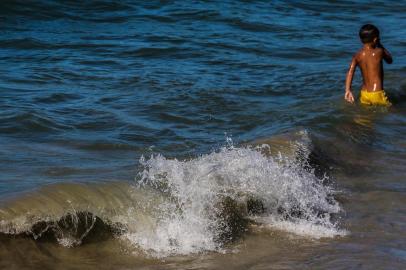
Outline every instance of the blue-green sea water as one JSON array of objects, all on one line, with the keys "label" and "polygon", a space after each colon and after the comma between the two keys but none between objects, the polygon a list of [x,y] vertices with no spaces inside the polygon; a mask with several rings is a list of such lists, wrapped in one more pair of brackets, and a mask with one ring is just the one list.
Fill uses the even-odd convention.
[{"label": "blue-green sea water", "polygon": [[[406,59],[406,3],[402,1],[292,1],[30,1],[4,0],[0,5],[0,269],[401,269],[406,263]],[[352,105],[344,102],[344,80],[352,56],[361,46],[357,32],[364,23],[373,23],[380,29],[382,44],[393,54],[394,64],[385,66],[385,89],[394,104],[389,108]],[[357,95],[362,84],[359,69],[352,86]],[[269,144],[271,155],[247,145]]]}]

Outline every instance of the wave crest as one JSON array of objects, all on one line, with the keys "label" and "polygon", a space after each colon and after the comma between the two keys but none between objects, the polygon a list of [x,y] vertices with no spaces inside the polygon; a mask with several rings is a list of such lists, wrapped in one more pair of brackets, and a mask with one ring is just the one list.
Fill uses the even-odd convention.
[{"label": "wave crest", "polygon": [[185,254],[211,250],[221,250],[225,243],[235,240],[241,231],[247,230],[248,221],[258,221],[265,225],[312,237],[331,237],[346,233],[339,230],[333,216],[341,211],[339,204],[334,198],[334,189],[324,184],[326,179],[316,177],[313,171],[304,166],[302,158],[265,155],[261,149],[250,147],[235,147],[231,145],[218,151],[189,160],[168,159],[159,154],[146,159],[141,157],[140,163],[145,167],[138,179],[141,187],[151,186],[167,195],[170,199],[160,206],[164,209],[153,234],[146,234],[142,232],[127,233],[125,237],[143,249],[158,255]]},{"label": "wave crest", "polygon": [[148,255],[155,257],[196,253],[207,251],[225,251],[225,245],[237,240],[255,225],[256,228],[271,228],[314,238],[329,237],[346,234],[338,227],[337,218],[341,208],[334,196],[336,192],[329,185],[326,174],[318,174],[311,163],[315,161],[309,137],[303,132],[304,139],[285,141],[282,148],[274,147],[278,139],[274,139],[272,144],[262,144],[258,147],[248,146],[235,147],[231,144],[216,151],[187,160],[169,159],[160,154],[140,159],[141,169],[135,184],[123,182],[96,184],[63,183],[43,187],[36,191],[0,203],[0,236],[8,235],[29,236],[35,239],[54,241],[62,245],[69,247],[113,237],[121,239]]}]

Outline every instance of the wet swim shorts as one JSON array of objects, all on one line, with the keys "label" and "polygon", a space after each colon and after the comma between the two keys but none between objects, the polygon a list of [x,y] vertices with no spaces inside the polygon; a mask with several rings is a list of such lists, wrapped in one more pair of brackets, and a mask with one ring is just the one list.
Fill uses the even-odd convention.
[{"label": "wet swim shorts", "polygon": [[376,91],[371,91],[361,90],[360,101],[361,104],[370,105],[377,105],[390,106],[392,105],[389,101],[386,95],[384,90]]}]

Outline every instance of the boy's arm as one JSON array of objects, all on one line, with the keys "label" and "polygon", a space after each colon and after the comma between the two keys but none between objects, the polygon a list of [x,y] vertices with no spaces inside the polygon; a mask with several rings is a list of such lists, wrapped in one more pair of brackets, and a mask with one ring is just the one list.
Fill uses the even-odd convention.
[{"label": "boy's arm", "polygon": [[351,103],[354,103],[354,98],[351,89],[352,82],[357,63],[356,55],[354,55],[351,62],[348,72],[347,73],[346,80],[345,97],[344,95],[345,100]]},{"label": "boy's arm", "polygon": [[378,40],[378,47],[382,48],[383,50],[383,59],[384,59],[386,63],[391,64],[392,64],[393,60],[392,56],[388,50],[381,44],[380,40]]}]

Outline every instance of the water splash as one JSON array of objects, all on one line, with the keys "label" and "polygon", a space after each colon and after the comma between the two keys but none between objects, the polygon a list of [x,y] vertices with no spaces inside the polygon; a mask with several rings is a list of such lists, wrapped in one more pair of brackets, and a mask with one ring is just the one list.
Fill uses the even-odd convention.
[{"label": "water splash", "polygon": [[316,177],[315,172],[306,161],[311,155],[311,140],[303,134],[305,140],[293,140],[291,149],[283,154],[274,147],[266,144],[257,147],[245,146],[235,147],[229,139],[226,146],[216,151],[188,160],[169,159],[160,154],[140,159],[142,170],[137,178],[137,185],[127,183],[91,184],[60,184],[47,186],[36,191],[0,204],[0,233],[14,235],[27,235],[37,239],[43,238],[55,241],[64,246],[73,247],[89,241],[96,241],[112,237],[119,237],[148,255],[157,257],[213,251],[226,252],[225,244],[235,241],[249,229],[251,224],[260,224],[259,228],[271,228],[315,238],[344,235],[346,231],[340,230],[335,220],[341,209],[334,197],[335,191],[327,184],[326,177]]},{"label": "water splash", "polygon": [[[245,219],[260,221],[265,225],[302,235],[314,237],[331,237],[344,234],[331,217],[340,212],[340,205],[333,199],[334,189],[323,184],[325,179],[319,179],[295,158],[281,156],[277,158],[266,155],[261,150],[250,147],[235,147],[229,144],[218,151],[189,160],[168,159],[159,154],[146,159],[142,156],[140,163],[145,169],[139,174],[139,186],[152,186],[171,198],[161,205],[163,215],[158,219],[155,229],[147,233],[144,231],[128,232],[125,237],[142,249],[156,256],[166,256],[176,254],[187,254],[210,250],[221,251],[224,243],[235,240],[235,233],[245,229]],[[257,204],[259,211],[251,211],[253,202]],[[224,207],[226,200],[233,202]]]}]

